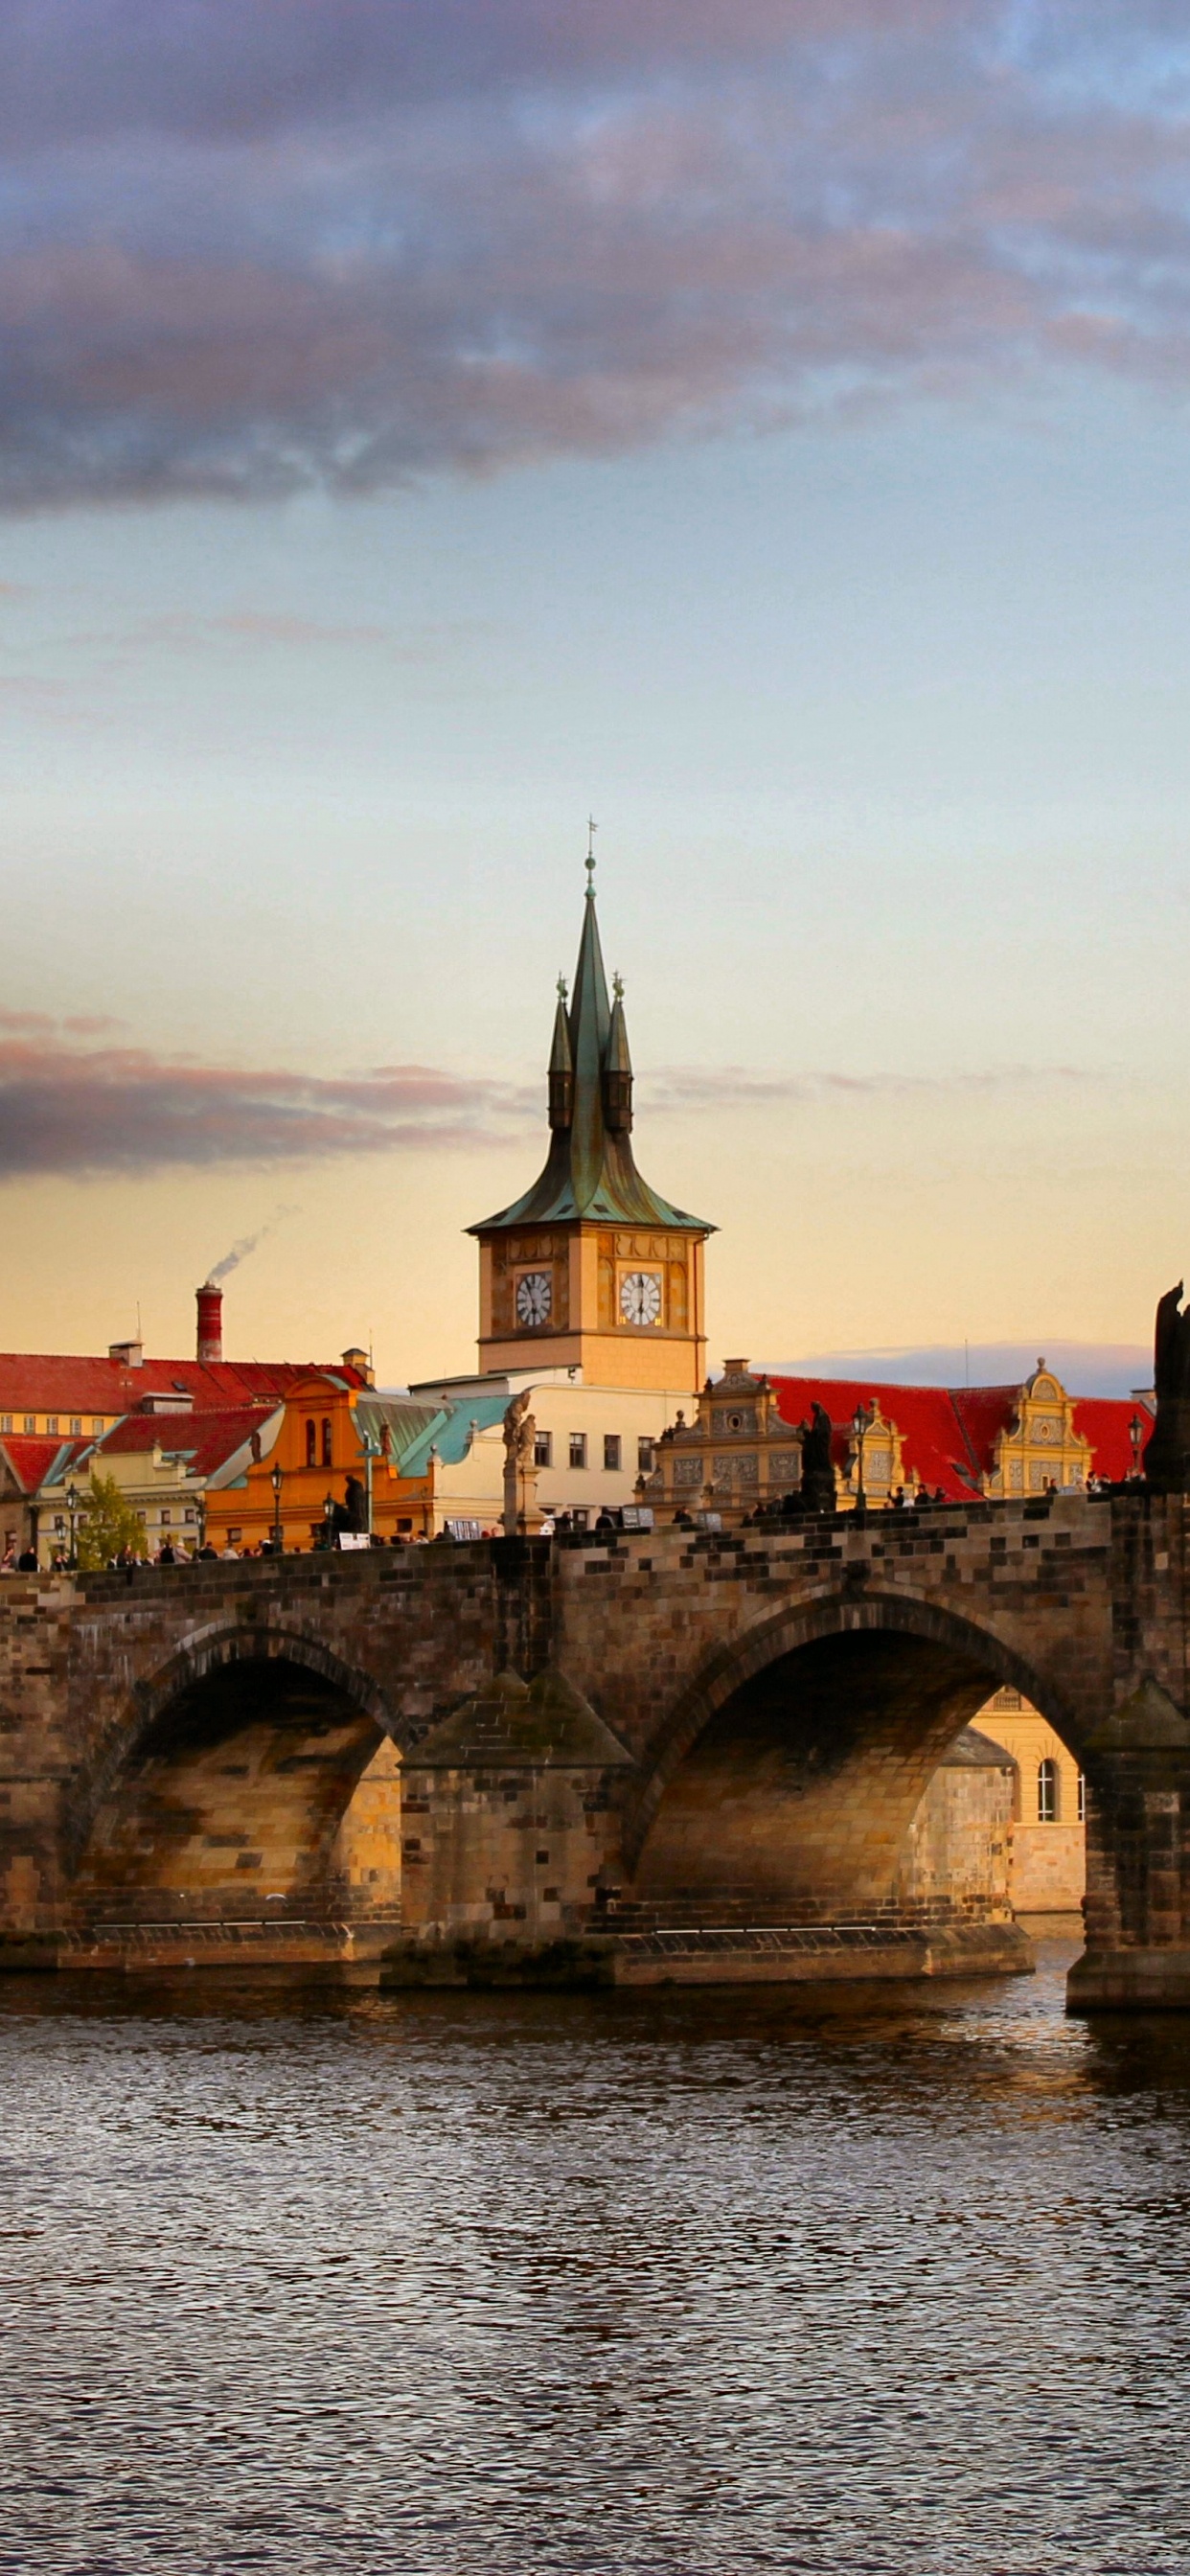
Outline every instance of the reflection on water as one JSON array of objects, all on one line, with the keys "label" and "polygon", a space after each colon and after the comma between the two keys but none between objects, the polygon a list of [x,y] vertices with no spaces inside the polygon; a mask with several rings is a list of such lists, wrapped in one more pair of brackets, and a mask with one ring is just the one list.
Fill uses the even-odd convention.
[{"label": "reflection on water", "polygon": [[1182,2021],[1065,2021],[1058,1945],[1037,1978],[965,1987],[867,1988],[823,2005],[785,1991],[576,1998],[253,1994],[48,1979],[0,1983],[5,2310],[0,2568],[124,2576],[126,2571],[287,2570],[287,2576],[521,2576],[907,2570],[945,2576],[1143,2576],[1190,2568],[1185,2398],[1189,2374],[1190,2032]]}]

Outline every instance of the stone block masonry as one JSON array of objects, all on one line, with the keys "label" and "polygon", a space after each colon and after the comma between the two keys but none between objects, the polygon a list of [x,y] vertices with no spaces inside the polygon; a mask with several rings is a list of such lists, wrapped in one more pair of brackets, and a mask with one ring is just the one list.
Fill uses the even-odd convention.
[{"label": "stone block masonry", "polygon": [[[0,1924],[10,1961],[153,1949],[149,1926],[207,1926],[195,1955],[304,1942],[408,1964],[467,1945],[468,1955],[592,1963],[612,1944],[670,1933],[782,1932],[795,1959],[797,1927],[928,1932],[935,1951],[1002,1934],[1002,1909],[955,1883],[928,1896],[906,1876],[907,1838],[928,1780],[992,1687],[1011,1683],[1044,1713],[1088,1779],[1087,1953],[1071,1984],[1078,2003],[1190,2003],[1189,1729],[1186,1502],[1138,1493],[853,1516],[697,1539],[677,1529],[607,1542],[519,1541],[5,1582],[0,1588]],[[401,1759],[389,1836],[376,1756],[387,1739]]]}]

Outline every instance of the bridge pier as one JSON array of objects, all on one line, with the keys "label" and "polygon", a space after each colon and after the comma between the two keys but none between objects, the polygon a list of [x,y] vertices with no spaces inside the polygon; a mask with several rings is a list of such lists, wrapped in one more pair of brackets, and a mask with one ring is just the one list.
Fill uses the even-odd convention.
[{"label": "bridge pier", "polygon": [[1086,1949],[1070,1975],[1068,1997],[1071,2010],[1190,2008],[1190,1727],[1166,1689],[1149,1673],[1088,1741],[1087,1760],[1095,1766],[1088,1783]]}]

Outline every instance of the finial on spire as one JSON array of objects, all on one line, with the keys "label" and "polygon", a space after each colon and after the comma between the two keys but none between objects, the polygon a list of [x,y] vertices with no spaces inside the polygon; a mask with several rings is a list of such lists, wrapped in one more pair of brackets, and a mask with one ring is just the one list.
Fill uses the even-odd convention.
[{"label": "finial on spire", "polygon": [[624,987],[621,975],[617,971],[613,976],[613,995],[615,1000],[619,1001],[623,999]]},{"label": "finial on spire", "polygon": [[588,879],[588,893],[594,893],[594,875],[595,865],[594,836],[598,827],[592,815],[588,817],[588,849],[585,863]]},{"label": "finial on spire", "polygon": [[567,980],[564,974],[560,973],[557,982],[557,995],[560,1002],[564,1004],[568,997],[568,991]]}]

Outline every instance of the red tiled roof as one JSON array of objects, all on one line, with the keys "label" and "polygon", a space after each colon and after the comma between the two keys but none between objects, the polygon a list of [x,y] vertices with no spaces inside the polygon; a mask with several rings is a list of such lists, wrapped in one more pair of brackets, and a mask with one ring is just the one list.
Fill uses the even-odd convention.
[{"label": "red tiled roof", "polygon": [[148,1394],[190,1391],[196,1411],[226,1409],[256,1397],[281,1395],[313,1374],[333,1375],[354,1388],[365,1384],[360,1373],[342,1363],[228,1362],[201,1364],[195,1360],[145,1359],[138,1368],[107,1357],[0,1353],[0,1412],[56,1412],[67,1415],[121,1415],[130,1412]]},{"label": "red tiled roof", "polygon": [[164,1455],[181,1457],[191,1475],[210,1476],[256,1433],[263,1434],[272,1416],[265,1406],[235,1408],[157,1416],[133,1415],[121,1421],[91,1448],[90,1461],[101,1474],[106,1456],[150,1454],[158,1445]]},{"label": "red tiled roof", "polygon": [[1135,1415],[1143,1426],[1139,1447],[1142,1452],[1154,1428],[1154,1415],[1135,1400],[1083,1399],[1075,1401],[1073,1421],[1075,1431],[1091,1442],[1094,1472],[1118,1481],[1131,1476],[1135,1470],[1129,1425]]},{"label": "red tiled roof", "polygon": [[[906,1485],[921,1483],[953,1500],[969,1498],[994,1463],[997,1438],[1016,1418],[1022,1389],[1018,1386],[951,1389],[903,1386],[868,1380],[834,1380],[770,1376],[781,1418],[793,1425],[809,1419],[813,1402],[821,1403],[837,1430],[832,1449],[837,1465],[846,1463],[849,1424],[859,1402],[878,1403],[883,1419],[894,1423],[902,1439],[902,1462]],[[1091,1472],[1119,1481],[1134,1471],[1128,1423],[1140,1409],[1147,1439],[1152,1422],[1135,1403],[1116,1399],[1085,1399],[1074,1402],[1073,1429],[1092,1444]]]},{"label": "red tiled roof", "polygon": [[902,1463],[906,1485],[924,1483],[932,1492],[941,1487],[949,1500],[967,1497],[979,1486],[976,1455],[956,1413],[950,1390],[939,1388],[893,1387],[874,1381],[772,1377],[770,1382],[776,1392],[780,1417],[794,1425],[808,1419],[814,1402],[821,1404],[837,1428],[832,1448],[837,1465],[844,1465],[848,1444],[848,1426],[859,1402],[878,1403],[883,1419],[894,1423],[902,1438]]},{"label": "red tiled roof", "polygon": [[85,1440],[75,1439],[62,1440],[55,1436],[6,1435],[0,1442],[0,1453],[7,1462],[20,1491],[26,1494],[35,1494],[60,1457],[66,1465],[76,1460],[92,1445]]}]

